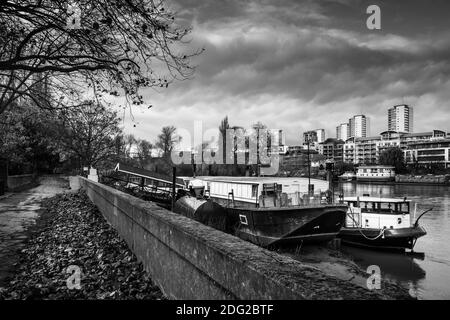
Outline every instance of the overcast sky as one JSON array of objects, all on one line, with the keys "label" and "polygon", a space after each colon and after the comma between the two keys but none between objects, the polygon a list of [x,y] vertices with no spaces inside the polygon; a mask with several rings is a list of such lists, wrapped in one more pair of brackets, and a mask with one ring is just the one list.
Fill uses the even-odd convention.
[{"label": "overcast sky", "polygon": [[[153,142],[163,125],[172,125],[192,131],[194,120],[203,121],[204,128],[216,128],[224,117],[228,115],[230,124],[248,127],[259,120],[271,128],[284,129],[288,145],[300,144],[302,131],[319,128],[327,129],[327,137],[335,137],[335,127],[355,114],[365,114],[371,118],[371,134],[376,135],[387,128],[387,109],[392,105],[406,103],[415,108],[415,132],[437,129],[450,130],[450,25],[449,20],[450,2],[433,0],[375,1],[349,0],[325,1],[270,0],[179,0],[169,2],[178,13],[179,23],[192,25],[192,46],[207,49],[193,62],[198,65],[194,79],[175,84],[161,92],[150,90],[143,93],[148,103],[154,105],[153,109],[134,112],[136,128],[127,121],[126,131]],[[371,3],[381,7],[381,30],[368,30],[366,26],[366,9]]]}]

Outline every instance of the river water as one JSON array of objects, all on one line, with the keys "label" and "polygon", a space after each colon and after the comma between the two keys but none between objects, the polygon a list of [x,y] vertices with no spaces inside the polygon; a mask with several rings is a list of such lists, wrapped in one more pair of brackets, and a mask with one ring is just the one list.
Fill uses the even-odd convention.
[{"label": "river water", "polygon": [[398,185],[343,183],[338,186],[344,192],[345,196],[353,196],[367,194],[374,196],[407,198],[418,204],[417,215],[430,208],[434,209],[422,217],[419,223],[427,230],[427,235],[418,239],[414,251],[424,253],[424,256],[409,256],[402,254],[381,252],[343,246],[342,250],[353,258],[356,263],[365,270],[371,265],[379,265],[383,279],[389,279],[396,282],[409,289],[411,295],[421,299],[450,299],[450,187],[438,186]]}]

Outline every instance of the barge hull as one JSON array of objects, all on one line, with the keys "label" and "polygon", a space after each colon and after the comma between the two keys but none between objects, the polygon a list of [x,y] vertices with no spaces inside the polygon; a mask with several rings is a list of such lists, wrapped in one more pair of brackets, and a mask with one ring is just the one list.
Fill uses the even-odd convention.
[{"label": "barge hull", "polygon": [[338,205],[323,205],[321,206],[308,207],[286,208],[260,209],[234,208],[227,208],[231,215],[240,222],[236,234],[243,239],[264,247],[275,245],[298,245],[304,242],[326,242],[335,238],[344,224],[347,207]]},{"label": "barge hull", "polygon": [[[344,244],[383,250],[396,250],[413,249],[416,241],[420,237],[426,235],[426,232],[421,226],[416,227],[397,229],[386,229],[383,236],[381,236],[374,240],[370,240],[380,235],[381,230],[375,229],[362,229],[362,230],[355,228],[343,228],[338,236]],[[361,233],[362,232],[367,237],[364,237]]]}]

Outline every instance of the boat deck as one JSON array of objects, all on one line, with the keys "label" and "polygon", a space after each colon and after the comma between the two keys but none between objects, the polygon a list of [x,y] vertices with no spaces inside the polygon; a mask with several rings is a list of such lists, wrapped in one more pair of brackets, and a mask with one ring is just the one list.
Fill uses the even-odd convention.
[{"label": "boat deck", "polygon": [[[308,178],[300,177],[250,177],[228,176],[199,176],[195,178],[189,177],[180,177],[180,179],[197,179],[207,181],[227,182],[232,183],[260,184],[261,183],[269,184],[273,183],[282,184],[296,184],[301,183],[308,184]],[[311,183],[326,182],[325,180],[311,179]]]}]

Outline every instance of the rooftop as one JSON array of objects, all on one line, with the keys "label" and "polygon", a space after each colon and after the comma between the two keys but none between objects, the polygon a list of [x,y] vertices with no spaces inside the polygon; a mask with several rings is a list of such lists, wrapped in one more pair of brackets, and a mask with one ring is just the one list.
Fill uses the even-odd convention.
[{"label": "rooftop", "polygon": [[[194,178],[189,178],[193,180],[197,179],[207,181],[224,182],[231,183],[254,184],[266,183],[267,184],[273,183],[282,184],[301,184],[308,183],[308,178],[296,177],[251,177],[229,176],[201,176]],[[322,183],[328,183],[327,181],[315,179],[311,179],[311,184]]]},{"label": "rooftop", "polygon": [[400,203],[411,202],[411,200],[407,200],[406,198],[393,198],[373,197],[366,197],[362,196],[364,197],[344,197],[344,201],[358,201],[358,198],[360,202],[371,202],[390,203]]},{"label": "rooftop", "polygon": [[370,169],[368,168],[377,169],[394,169],[396,168],[392,166],[376,165],[363,165],[365,166],[360,166],[359,169],[363,168],[364,169]]}]

